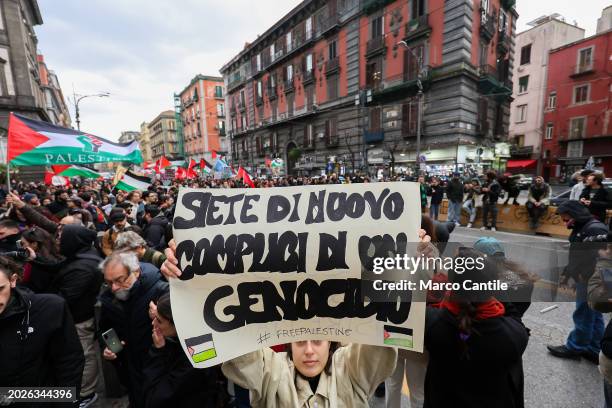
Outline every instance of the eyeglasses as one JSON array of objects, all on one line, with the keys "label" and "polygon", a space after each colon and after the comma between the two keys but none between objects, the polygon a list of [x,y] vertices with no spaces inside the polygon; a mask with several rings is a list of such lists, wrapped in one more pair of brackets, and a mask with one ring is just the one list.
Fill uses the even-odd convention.
[{"label": "eyeglasses", "polygon": [[128,275],[122,276],[110,281],[105,279],[105,283],[110,287],[114,286],[112,285],[122,286],[126,283],[130,275],[129,273]]}]

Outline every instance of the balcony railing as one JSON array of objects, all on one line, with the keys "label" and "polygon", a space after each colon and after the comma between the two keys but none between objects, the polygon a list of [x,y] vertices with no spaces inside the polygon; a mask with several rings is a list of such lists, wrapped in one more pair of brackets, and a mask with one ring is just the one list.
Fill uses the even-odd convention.
[{"label": "balcony railing", "polygon": [[486,14],[486,21],[483,23],[481,19],[480,33],[482,37],[489,41],[494,37],[495,33],[495,16],[490,14]]},{"label": "balcony railing", "polygon": [[384,53],[385,49],[385,36],[379,36],[371,39],[367,42],[366,52],[366,56],[369,57]]},{"label": "balcony railing", "polygon": [[305,86],[313,82],[314,80],[314,70],[310,69],[312,70],[307,70],[303,72],[302,83]]},{"label": "balcony railing", "polygon": [[587,75],[592,73],[595,72],[595,61],[592,61],[588,64],[582,64],[574,65],[572,68],[570,76],[571,77],[575,78],[583,75]]},{"label": "balcony railing", "polygon": [[294,89],[294,79],[292,78],[287,80],[286,80],[284,84],[284,92],[292,92]]},{"label": "balcony railing", "polygon": [[362,9],[366,14],[370,14],[390,3],[391,3],[395,0],[364,0],[362,3]]},{"label": "balcony railing", "polygon": [[228,92],[234,89],[242,84],[245,80],[246,79],[242,76],[235,76],[237,77],[232,78],[228,84],[228,87],[227,85]]},{"label": "balcony railing", "polygon": [[267,90],[268,99],[271,100],[272,100],[276,99],[277,95],[277,89],[274,85],[274,87],[268,87]]},{"label": "balcony railing", "polygon": [[503,55],[507,54],[510,50],[511,46],[511,38],[509,34],[505,31],[500,31],[498,37],[497,49],[498,53]]},{"label": "balcony railing", "polygon": [[261,105],[263,102],[263,96],[256,96],[255,100],[256,104],[257,105]]},{"label": "balcony railing", "polygon": [[339,71],[339,58],[337,55],[336,57],[328,60],[326,64],[326,72],[325,70],[326,75],[331,75]]},{"label": "balcony railing", "polygon": [[426,34],[430,33],[432,29],[429,23],[428,19],[429,15],[425,14],[411,20],[406,23],[405,30],[405,35],[404,40],[409,40],[414,39]]},{"label": "balcony railing", "polygon": [[340,24],[340,16],[338,13],[334,13],[329,16],[321,20],[320,21],[318,29],[318,35],[324,35],[331,32],[333,30],[339,28]]}]

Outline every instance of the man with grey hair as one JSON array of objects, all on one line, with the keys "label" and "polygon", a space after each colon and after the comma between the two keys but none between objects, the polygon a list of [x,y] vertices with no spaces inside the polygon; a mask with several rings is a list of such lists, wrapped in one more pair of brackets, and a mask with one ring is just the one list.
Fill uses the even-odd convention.
[{"label": "man with grey hair", "polygon": [[168,291],[168,283],[163,280],[157,268],[151,264],[139,262],[136,254],[132,252],[114,252],[100,264],[103,273],[107,288],[100,296],[101,307],[100,328],[102,333],[112,328],[117,334],[123,345],[123,351],[116,354],[105,347],[103,353],[103,358],[114,363],[124,384],[129,390],[130,407],[143,407],[144,396],[142,371],[149,358],[149,350],[152,344],[151,332],[152,328],[149,312],[149,306],[151,302],[156,303],[158,298]]},{"label": "man with grey hair", "polygon": [[148,247],[146,241],[139,235],[135,232],[131,231],[127,231],[119,234],[115,244],[115,251],[124,252],[134,252],[137,256],[140,262],[152,264],[158,268],[160,268],[163,263],[166,259],[166,257],[163,253]]}]

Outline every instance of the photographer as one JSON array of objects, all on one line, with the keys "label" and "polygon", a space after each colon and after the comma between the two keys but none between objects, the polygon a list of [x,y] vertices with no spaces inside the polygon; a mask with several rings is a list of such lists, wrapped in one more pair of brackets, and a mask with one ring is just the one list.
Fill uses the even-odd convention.
[{"label": "photographer", "polygon": [[56,293],[52,290],[51,285],[53,280],[59,272],[65,259],[58,252],[57,247],[53,238],[48,232],[39,227],[33,227],[23,232],[21,240],[21,245],[27,252],[27,262],[24,266],[23,284],[36,293]]}]

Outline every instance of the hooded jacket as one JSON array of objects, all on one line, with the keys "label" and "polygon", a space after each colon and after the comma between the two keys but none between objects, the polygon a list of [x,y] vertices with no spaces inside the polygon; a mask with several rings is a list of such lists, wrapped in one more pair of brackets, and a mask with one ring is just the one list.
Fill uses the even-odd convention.
[{"label": "hooded jacket", "polygon": [[126,343],[122,352],[118,353],[118,359],[113,361],[121,373],[126,376],[130,390],[130,403],[145,404],[143,369],[149,358],[149,350],[152,345],[152,326],[148,311],[150,301],[156,302],[159,297],[168,291],[168,283],[163,281],[158,269],[150,264],[140,263],[141,272],[139,277],[129,291],[129,298],[125,301],[119,301],[108,287],[99,297],[102,305],[99,326],[101,333],[113,328],[120,339]]},{"label": "hooded jacket", "polygon": [[448,310],[427,307],[424,345],[429,352],[429,361],[425,381],[425,408],[446,408],[450,407],[463,408],[520,408],[524,406],[522,367],[522,355],[526,348],[528,340],[527,331],[519,320],[506,315],[474,321],[472,333],[465,341],[465,352],[462,347],[457,317]]},{"label": "hooded jacket", "polygon": [[51,283],[52,292],[60,295],[66,299],[76,324],[94,318],[94,306],[103,280],[103,276],[98,267],[102,259],[98,255],[93,245],[97,236],[96,232],[79,225],[64,225],[60,240],[60,252],[66,259],[58,274]]},{"label": "hooded jacket", "polygon": [[453,202],[458,203],[463,202],[464,188],[463,183],[459,179],[454,177],[448,184],[446,188],[446,194],[448,199]]},{"label": "hooded jacket", "polygon": [[350,408],[369,407],[368,400],[378,385],[394,372],[398,351],[394,348],[356,344],[350,344],[339,348],[330,356],[332,360],[330,376],[323,371],[320,375],[316,393],[313,392],[308,381],[297,374],[294,364],[285,352],[276,353],[271,349],[265,348],[223,363],[222,370],[228,379],[249,390],[251,395],[251,403],[253,407],[278,408],[290,407],[301,408],[313,407],[326,408]]},{"label": "hooded jacket", "polygon": [[583,243],[585,239],[592,236],[603,235],[608,233],[608,227],[600,221],[596,220],[586,207],[579,202],[570,200],[562,204],[558,209],[558,213],[568,215],[575,221],[571,227],[572,231],[569,237],[570,246],[568,256],[568,263],[563,272],[563,276],[570,277],[577,281],[587,282],[595,270],[595,266],[597,258],[597,251],[602,247],[602,243],[595,243],[591,242]]},{"label": "hooded jacket", "polygon": [[148,224],[145,227],[143,231],[144,238],[148,246],[154,249],[158,250],[162,249],[165,245],[165,237],[166,229],[169,223],[168,219],[164,215],[160,213],[160,214],[152,218]]},{"label": "hooded jacket", "polygon": [[11,290],[11,300],[0,317],[0,384],[11,387],[22,386],[43,387],[77,387],[77,397],[84,365],[84,354],[71,315],[64,299],[54,294],[35,294],[27,289],[18,287]]},{"label": "hooded jacket", "polygon": [[584,198],[590,201],[590,205],[587,207],[592,215],[600,221],[605,223],[606,215],[606,210],[611,207],[612,203],[609,199],[607,190],[603,185],[598,189],[593,189],[589,186],[585,186],[580,195],[580,198]]}]

